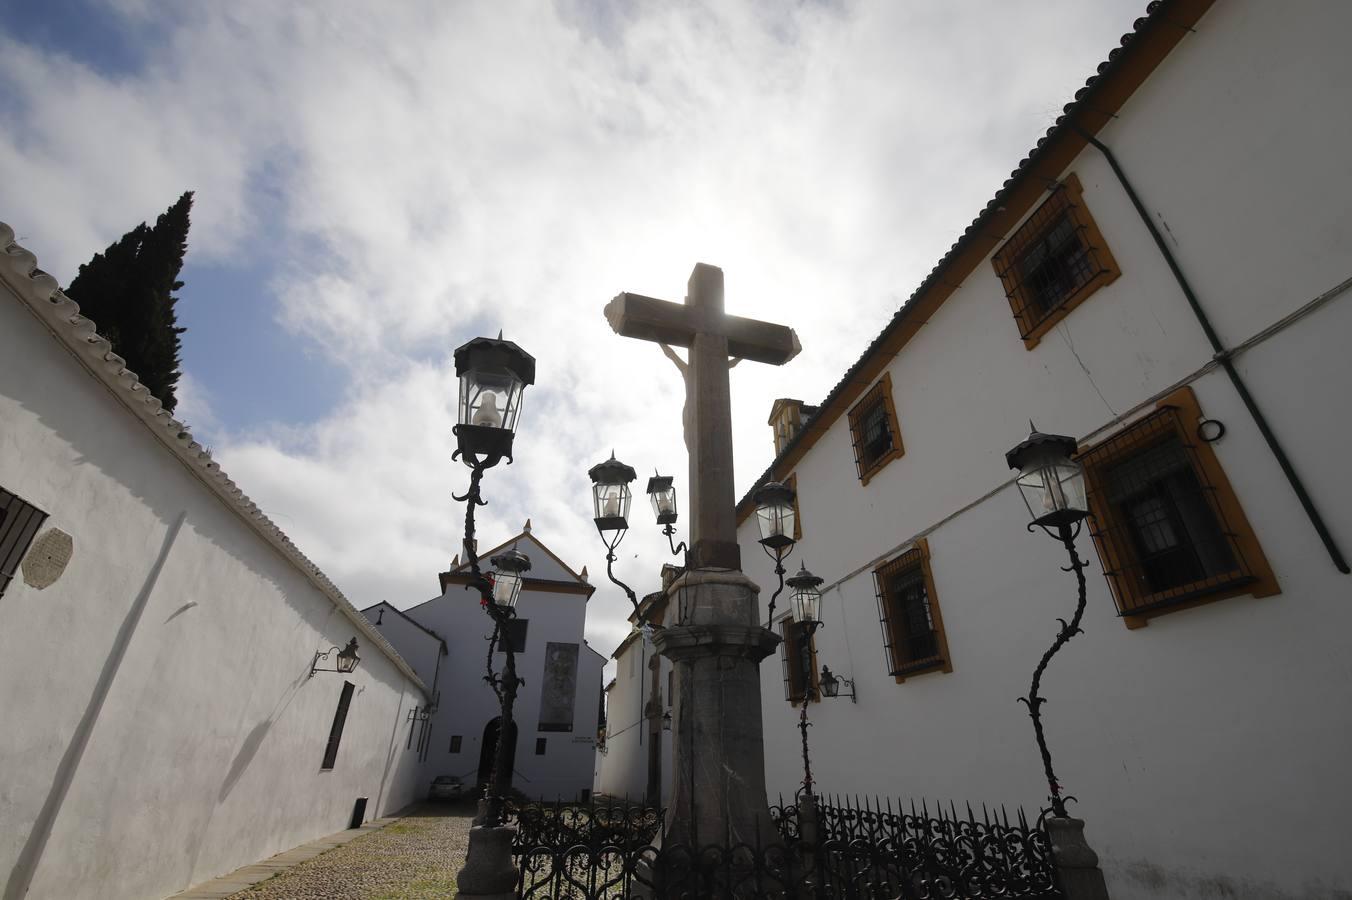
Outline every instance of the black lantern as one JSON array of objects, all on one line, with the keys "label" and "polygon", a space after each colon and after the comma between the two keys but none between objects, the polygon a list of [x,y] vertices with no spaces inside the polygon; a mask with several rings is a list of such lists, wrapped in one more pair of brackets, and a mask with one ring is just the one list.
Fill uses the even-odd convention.
[{"label": "black lantern", "polygon": [[493,556],[490,561],[495,570],[491,576],[493,585],[492,591],[493,601],[499,607],[505,609],[513,609],[517,603],[523,582],[523,573],[531,568],[530,558],[514,547],[506,552]]},{"label": "black lantern", "polygon": [[655,475],[649,479],[647,490],[658,525],[668,526],[675,523],[678,517],[673,476],[668,476]]},{"label": "black lantern", "polygon": [[819,587],[824,581],[810,572],[800,563],[800,571],[786,582],[793,592],[791,600],[794,617],[797,622],[808,624],[810,627],[820,624],[821,594]]},{"label": "black lantern", "polygon": [[1032,430],[1029,437],[1006,454],[1006,460],[1010,467],[1019,471],[1017,484],[1034,524],[1048,530],[1068,527],[1084,519],[1087,514],[1083,468],[1073,457],[1078,445],[1072,437],[1040,433],[1029,423]]},{"label": "black lantern", "polygon": [[[357,639],[353,636],[341,651],[336,645],[326,651],[316,652],[312,660],[312,666],[309,674],[309,678],[319,671],[332,671],[344,674],[348,674],[355,670],[360,661]],[[335,653],[335,667],[331,669],[321,669],[318,664],[322,660],[326,660]]]},{"label": "black lantern", "polygon": [[501,339],[501,333],[497,339],[476,338],[456,349],[454,356],[460,391],[458,421],[454,429],[458,443],[457,455],[472,467],[490,468],[504,458],[512,462],[512,444],[525,386],[533,384],[535,375],[535,359],[512,342]]},{"label": "black lantern", "polygon": [[760,543],[768,550],[778,552],[795,544],[796,513],[794,507],[795,493],[787,485],[777,482],[768,482],[755,491],[753,498],[756,508],[757,521],[761,535]]},{"label": "black lantern", "polygon": [[612,452],[611,458],[592,467],[588,473],[593,483],[594,522],[609,546],[613,546],[607,537],[607,532],[616,533],[613,543],[617,544],[628,527],[627,519],[632,496],[628,485],[638,477],[633,468],[617,460]]},{"label": "black lantern", "polygon": [[336,656],[336,668],[339,673],[350,673],[355,670],[360,660],[357,641],[354,636]]},{"label": "black lantern", "polygon": [[839,698],[842,686],[848,686],[849,690],[847,695],[853,702],[857,702],[854,683],[852,679],[842,679],[831,672],[828,666],[823,665],[819,680],[820,687],[824,698]]}]

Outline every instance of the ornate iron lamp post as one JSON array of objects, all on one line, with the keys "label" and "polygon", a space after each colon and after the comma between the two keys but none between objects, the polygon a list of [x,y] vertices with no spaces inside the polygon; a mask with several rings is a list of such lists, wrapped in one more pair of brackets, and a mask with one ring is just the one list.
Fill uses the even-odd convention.
[{"label": "ornate iron lamp post", "polygon": [[[627,519],[632,501],[632,495],[629,486],[637,477],[636,470],[616,459],[613,450],[610,458],[592,467],[587,473],[591,479],[594,510],[594,522],[607,551],[607,577],[624,591],[636,613],[640,610],[638,600],[634,591],[614,575],[613,564],[616,559],[615,550],[626,535],[629,527]],[[647,624],[640,618],[640,625]]]},{"label": "ornate iron lamp post", "polygon": [[514,616],[523,573],[530,568],[529,559],[514,549],[491,559],[496,571],[488,576],[482,572],[476,546],[474,513],[478,506],[486,505],[479,492],[483,473],[505,459],[511,463],[513,440],[525,387],[534,383],[536,360],[511,341],[502,340],[501,333],[497,339],[475,338],[455,350],[454,356],[459,384],[458,422],[453,430],[458,444],[452,459],[461,459],[472,471],[468,490],[454,499],[467,503],[463,547],[471,572],[470,587],[478,591],[483,606],[494,623],[485,678],[500,701],[500,717],[495,760],[483,824],[472,828],[466,861],[457,878],[459,893],[466,897],[499,895],[513,890],[517,873],[511,859],[511,829],[504,827],[506,793],[511,774],[508,766],[513,708],[521,681],[516,673],[514,647],[504,643],[505,663],[501,676],[493,673],[493,654],[508,621]]},{"label": "ornate iron lamp post", "polygon": [[808,705],[816,696],[812,658],[812,640],[816,630],[822,625],[820,618],[821,594],[819,588],[823,581],[800,564],[800,571],[786,582],[792,591],[791,600],[794,618],[801,628],[801,638],[797,648],[800,658],[799,670],[803,673],[804,689],[799,727],[801,735],[804,775],[801,792],[807,797],[813,797],[813,780],[811,774],[807,731],[810,726],[808,719]]},{"label": "ornate iron lamp post", "polygon": [[1069,570],[1075,574],[1078,586],[1078,602],[1070,623],[1058,618],[1061,628],[1055,640],[1036,667],[1028,696],[1019,698],[1028,707],[1049,787],[1051,808],[1055,816],[1066,819],[1067,813],[1061,787],[1055,776],[1041,721],[1041,707],[1045,700],[1039,694],[1040,683],[1050,658],[1072,637],[1082,631],[1079,627],[1086,604],[1086,583],[1083,564],[1075,546],[1075,540],[1088,513],[1085,496],[1083,468],[1073,458],[1077,445],[1072,437],[1040,433],[1030,424],[1030,436],[1005,455],[1009,466],[1018,471],[1017,486],[1032,518],[1028,531],[1037,526],[1063,544],[1070,558]]},{"label": "ornate iron lamp post", "polygon": [[756,506],[756,518],[761,537],[759,542],[768,556],[775,560],[775,573],[779,583],[770,600],[767,621],[772,621],[776,602],[785,585],[783,561],[791,552],[796,542],[796,525],[795,494],[792,488],[778,482],[767,482],[753,493],[753,501]]},{"label": "ornate iron lamp post", "polygon": [[[624,591],[639,618],[639,627],[649,637],[656,627],[650,624],[641,609],[636,593],[613,573],[616,549],[629,529],[628,518],[633,496],[628,486],[637,478],[635,470],[617,459],[613,451],[609,459],[592,467],[588,473],[593,485],[594,522],[607,550],[607,574],[609,579]],[[681,555],[687,551],[686,543],[674,544],[674,524],[678,518],[673,477],[658,474],[649,479],[647,490],[658,525],[663,526],[663,534],[667,536],[673,555]]]}]

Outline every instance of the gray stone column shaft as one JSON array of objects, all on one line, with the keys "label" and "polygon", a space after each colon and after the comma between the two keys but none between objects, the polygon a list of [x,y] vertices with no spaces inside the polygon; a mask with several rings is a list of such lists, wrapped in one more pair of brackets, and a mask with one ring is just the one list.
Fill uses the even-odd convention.
[{"label": "gray stone column shaft", "polygon": [[694,846],[738,844],[767,845],[778,840],[766,799],[759,662],[776,649],[781,639],[755,623],[757,587],[739,571],[701,569],[686,573],[670,587],[670,608],[677,624],[659,631],[654,640],[660,653],[672,660],[675,670],[672,793],[664,844]]}]

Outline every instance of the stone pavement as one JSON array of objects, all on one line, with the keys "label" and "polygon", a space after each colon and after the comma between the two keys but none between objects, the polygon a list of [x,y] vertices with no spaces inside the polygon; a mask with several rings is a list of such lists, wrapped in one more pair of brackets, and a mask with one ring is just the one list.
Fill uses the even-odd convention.
[{"label": "stone pavement", "polygon": [[455,877],[463,862],[474,808],[473,801],[422,803],[401,817],[389,817],[306,844],[173,896],[172,900],[362,900],[404,900],[408,898],[455,897]]}]

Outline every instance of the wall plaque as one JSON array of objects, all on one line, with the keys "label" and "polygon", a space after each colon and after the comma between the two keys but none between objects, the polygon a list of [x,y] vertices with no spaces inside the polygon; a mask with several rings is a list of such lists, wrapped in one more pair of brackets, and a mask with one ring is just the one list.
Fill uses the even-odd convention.
[{"label": "wall plaque", "polygon": [[73,550],[73,539],[69,534],[59,529],[52,528],[39,535],[32,544],[21,565],[24,581],[28,586],[41,590],[55,583],[64,572],[72,556]]},{"label": "wall plaque", "polygon": [[579,645],[575,643],[547,642],[538,729],[542,732],[571,732],[573,728],[574,697],[576,692]]}]

